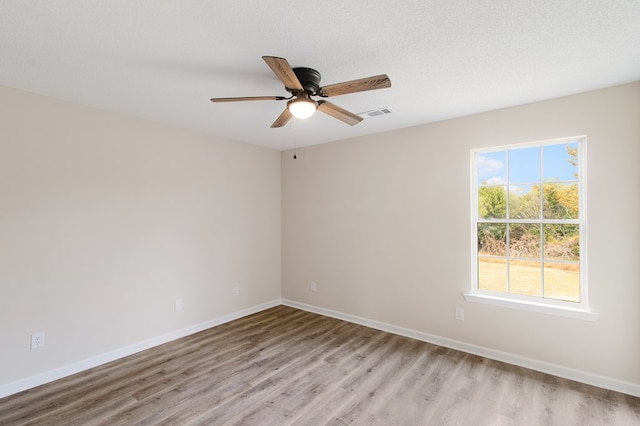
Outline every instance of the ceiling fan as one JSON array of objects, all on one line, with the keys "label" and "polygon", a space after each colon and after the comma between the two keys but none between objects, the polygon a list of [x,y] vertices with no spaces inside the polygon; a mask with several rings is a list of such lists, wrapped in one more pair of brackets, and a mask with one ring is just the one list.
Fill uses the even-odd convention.
[{"label": "ceiling fan", "polygon": [[286,59],[272,56],[263,56],[262,58],[291,95],[288,97],[280,96],[228,97],[224,98],[210,98],[213,103],[222,102],[268,100],[287,100],[287,107],[273,123],[270,128],[283,127],[293,117],[304,119],[310,117],[317,110],[329,115],[352,126],[359,123],[363,118],[325,100],[314,100],[311,96],[318,96],[323,98],[358,92],[387,88],[391,86],[391,82],[388,76],[384,74],[320,87],[321,74],[314,69],[302,67],[292,68]]}]

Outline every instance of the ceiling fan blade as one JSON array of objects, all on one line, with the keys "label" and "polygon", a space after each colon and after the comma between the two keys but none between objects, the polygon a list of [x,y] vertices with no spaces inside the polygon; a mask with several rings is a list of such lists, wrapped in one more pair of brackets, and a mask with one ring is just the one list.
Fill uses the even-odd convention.
[{"label": "ceiling fan blade", "polygon": [[358,92],[374,90],[391,87],[391,82],[389,78],[386,74],[383,74],[374,76],[330,85],[319,88],[317,95],[324,97],[328,97]]},{"label": "ceiling fan blade", "polygon": [[222,102],[250,101],[265,100],[277,100],[275,101],[287,99],[287,98],[280,96],[257,96],[255,97],[234,97],[214,98],[210,98],[211,102],[217,103]]},{"label": "ceiling fan blade", "polygon": [[267,56],[263,56],[262,58],[285,86],[287,88],[303,91],[304,89],[293,70],[286,59],[277,57]]},{"label": "ceiling fan blade", "polygon": [[292,117],[292,115],[287,107],[280,115],[273,123],[270,128],[277,128],[285,126]]},{"label": "ceiling fan blade", "polygon": [[319,100],[317,109],[326,114],[327,114],[352,126],[361,122],[363,118],[344,109],[332,103],[323,100]]}]

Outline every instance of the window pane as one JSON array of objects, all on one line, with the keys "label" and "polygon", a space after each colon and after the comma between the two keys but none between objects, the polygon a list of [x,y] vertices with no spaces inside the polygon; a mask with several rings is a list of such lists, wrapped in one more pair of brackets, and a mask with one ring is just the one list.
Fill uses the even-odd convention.
[{"label": "window pane", "polygon": [[543,210],[544,218],[549,219],[577,219],[579,215],[578,187],[577,183],[568,184],[562,183],[545,183],[543,186]]},{"label": "window pane", "polygon": [[578,179],[578,142],[570,142],[572,143],[544,146],[543,149],[543,181],[574,181]]},{"label": "window pane", "polygon": [[571,224],[548,224],[544,226],[544,256],[546,260],[556,260],[579,261],[580,253],[579,225]]},{"label": "window pane", "polygon": [[510,185],[509,190],[509,217],[517,219],[540,219],[540,203],[541,205],[539,185]]},{"label": "window pane", "polygon": [[540,259],[540,224],[509,224],[509,256],[512,257],[535,258]]},{"label": "window pane", "polygon": [[506,256],[506,224],[480,223],[477,228],[478,248],[478,254],[481,256]]},{"label": "window pane", "polygon": [[497,218],[506,219],[506,186],[482,186],[478,188],[478,217],[482,219]]},{"label": "window pane", "polygon": [[509,283],[510,293],[515,294],[533,296],[542,296],[541,276],[542,276],[541,261],[535,261],[515,260],[511,259],[509,262]]},{"label": "window pane", "polygon": [[525,148],[509,150],[509,155],[508,159],[509,167],[509,184],[533,183],[537,183],[541,181],[540,174],[540,147],[532,147],[530,148]]},{"label": "window pane", "polygon": [[507,291],[507,263],[506,258],[478,258],[478,289],[506,293]]},{"label": "window pane", "polygon": [[503,184],[507,182],[506,175],[506,151],[498,151],[494,152],[477,154],[476,163],[477,181],[479,185],[488,185]]},{"label": "window pane", "polygon": [[545,262],[544,271],[544,297],[549,298],[568,301],[580,302],[580,267],[579,263],[572,263],[570,264]]}]

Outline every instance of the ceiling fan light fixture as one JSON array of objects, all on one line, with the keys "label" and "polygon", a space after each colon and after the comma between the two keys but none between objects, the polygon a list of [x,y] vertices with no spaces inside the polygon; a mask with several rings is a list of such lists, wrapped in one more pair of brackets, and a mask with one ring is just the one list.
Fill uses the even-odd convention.
[{"label": "ceiling fan light fixture", "polygon": [[317,102],[312,99],[308,97],[300,97],[289,102],[287,106],[292,115],[297,118],[301,119],[305,119],[311,117],[315,112],[317,108]]}]

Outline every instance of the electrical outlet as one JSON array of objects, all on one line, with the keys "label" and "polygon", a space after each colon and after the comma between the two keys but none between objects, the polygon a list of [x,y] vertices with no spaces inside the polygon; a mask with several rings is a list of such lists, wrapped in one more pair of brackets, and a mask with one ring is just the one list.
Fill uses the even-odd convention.
[{"label": "electrical outlet", "polygon": [[310,290],[315,292],[316,290],[317,292],[317,285],[315,281],[311,281],[310,286]]},{"label": "electrical outlet", "polygon": [[175,311],[181,311],[183,307],[182,299],[175,299]]},{"label": "electrical outlet", "polygon": [[464,319],[464,309],[460,307],[456,307],[455,312],[455,319],[458,320],[463,321]]},{"label": "electrical outlet", "polygon": [[39,348],[44,346],[45,342],[45,333],[43,332],[39,332],[31,334],[31,349],[34,349]]},{"label": "electrical outlet", "polygon": [[239,296],[240,292],[239,286],[234,286],[233,291],[234,296]]}]

